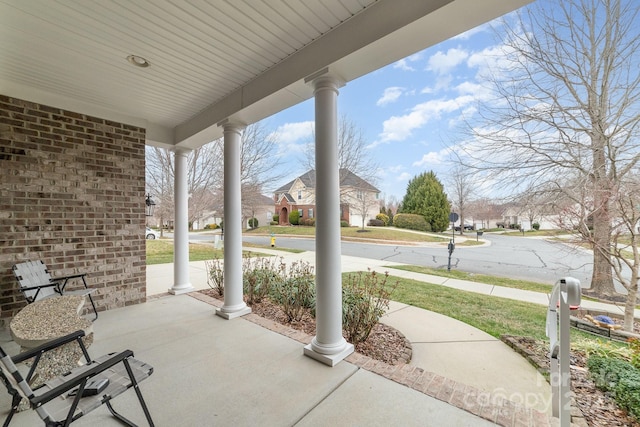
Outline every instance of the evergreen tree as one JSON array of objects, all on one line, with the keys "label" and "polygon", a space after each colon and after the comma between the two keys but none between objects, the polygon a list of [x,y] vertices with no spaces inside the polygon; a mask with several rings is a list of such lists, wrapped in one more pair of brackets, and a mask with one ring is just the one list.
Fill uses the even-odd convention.
[{"label": "evergreen tree", "polygon": [[410,180],[407,186],[407,191],[403,199],[400,212],[422,215],[430,226],[432,231],[440,232],[446,230],[449,222],[450,205],[446,194],[444,193],[443,186],[432,170],[419,175]]}]

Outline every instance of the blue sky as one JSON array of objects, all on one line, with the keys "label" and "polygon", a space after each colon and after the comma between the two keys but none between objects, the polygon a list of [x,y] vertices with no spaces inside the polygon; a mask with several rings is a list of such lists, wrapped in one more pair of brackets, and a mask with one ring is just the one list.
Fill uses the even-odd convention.
[{"label": "blue sky", "polygon": [[[362,130],[373,159],[380,167],[378,173],[379,181],[375,183],[384,197],[395,196],[398,201],[402,200],[409,180],[422,172],[433,170],[441,181],[445,184],[450,167],[448,149],[456,140],[461,117],[473,117],[476,101],[487,94],[480,85],[482,73],[497,59],[500,46],[490,25],[485,24],[465,33],[364,76],[341,87],[338,99],[338,116],[345,115],[356,126]],[[283,166],[291,170],[290,180],[304,172],[299,164],[305,144],[311,142],[314,116],[313,98],[275,115],[261,122],[270,130],[277,131]]]}]

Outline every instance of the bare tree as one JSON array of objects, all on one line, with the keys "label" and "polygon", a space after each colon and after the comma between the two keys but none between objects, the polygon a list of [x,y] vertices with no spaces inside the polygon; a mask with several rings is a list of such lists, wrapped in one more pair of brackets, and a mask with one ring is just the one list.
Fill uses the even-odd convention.
[{"label": "bare tree", "polygon": [[450,172],[449,183],[451,190],[450,194],[453,199],[452,202],[452,208],[458,211],[460,223],[460,232],[461,236],[464,232],[465,217],[467,212],[468,205],[471,201],[472,195],[472,181],[470,173],[468,169],[457,163]]},{"label": "bare tree", "polygon": [[612,204],[615,200],[615,188],[624,177],[637,168],[640,157],[640,74],[639,70],[640,44],[638,24],[640,2],[632,0],[567,0],[556,3],[535,3],[512,25],[505,21],[499,32],[505,35],[501,69],[494,69],[489,80],[497,96],[483,103],[478,110],[485,121],[484,126],[470,128],[476,143],[467,147],[466,153],[472,160],[468,164],[493,172],[493,177],[510,186],[511,190],[530,188],[532,192],[545,192],[550,186],[571,197],[573,189],[567,189],[565,185],[570,178],[578,186],[588,192],[585,197],[576,198],[575,203],[586,203],[581,210],[592,222],[592,227],[577,229],[586,232],[584,239],[593,245],[594,263],[590,293],[605,298],[614,296],[610,245],[612,237]]},{"label": "bare tree", "polygon": [[612,204],[613,221],[612,226],[613,233],[610,247],[613,269],[616,277],[627,291],[625,306],[624,329],[629,332],[633,332],[635,310],[638,291],[638,283],[640,279],[640,251],[638,247],[640,243],[640,180],[636,178],[633,182],[628,180],[619,184]]},{"label": "bare tree", "polygon": [[355,191],[351,198],[352,199],[349,204],[352,211],[361,217],[361,229],[365,230],[365,224],[368,214],[374,210],[378,213],[380,204],[379,199],[375,197],[374,193],[367,191],[358,190],[360,191]]},{"label": "bare tree", "polygon": [[[193,223],[208,213],[218,210],[223,210],[223,172],[224,144],[221,138],[190,152],[188,157],[187,174],[189,198],[189,222]],[[247,126],[242,135],[241,166],[241,180],[243,201],[255,199],[255,194],[260,192],[264,186],[276,181],[288,173],[279,167],[280,161],[274,154],[277,141],[275,134],[268,131],[261,123]],[[157,204],[156,215],[162,223],[174,219],[174,153],[169,150],[153,147],[146,147],[146,185]]]},{"label": "bare tree", "polygon": [[[277,134],[269,130],[261,123],[256,123],[246,127],[241,138],[241,187],[243,216],[255,210],[256,202],[260,201],[263,193],[273,187],[287,175],[291,172],[281,167],[281,160],[275,153],[278,141]],[[224,210],[222,181],[216,192],[218,196],[217,205]],[[220,139],[213,142],[222,157],[224,141]]]},{"label": "bare tree", "polygon": [[[348,171],[368,182],[375,185],[379,166],[374,160],[371,153],[367,148],[368,144],[361,129],[352,121],[346,116],[342,116],[339,121],[338,126],[338,158],[339,168],[341,172],[340,179],[341,185],[346,177],[344,171]],[[303,163],[308,170],[315,169],[315,149],[304,150]]]},{"label": "bare tree", "polygon": [[[222,177],[222,158],[216,146],[211,143],[189,152],[187,163],[187,190],[189,194],[189,222],[192,223],[202,216],[211,197],[211,191],[219,187]],[[146,185],[153,197],[156,204],[155,216],[160,218],[161,225],[164,226],[164,222],[174,219],[174,188],[175,172],[174,151],[155,147],[147,147],[145,155],[146,159]]]}]

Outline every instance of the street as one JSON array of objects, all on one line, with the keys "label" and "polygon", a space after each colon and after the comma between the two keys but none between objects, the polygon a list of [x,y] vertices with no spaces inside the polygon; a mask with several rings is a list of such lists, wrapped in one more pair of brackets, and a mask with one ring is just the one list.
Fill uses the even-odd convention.
[{"label": "street", "polygon": [[[573,247],[560,241],[512,235],[485,233],[482,239],[489,243],[482,246],[463,246],[457,245],[452,255],[451,268],[470,273],[482,274],[554,284],[558,279],[568,276],[575,277],[580,281],[583,288],[589,288],[592,271],[592,255],[590,251]],[[383,244],[363,242],[341,241],[341,251],[343,255],[382,260],[434,268],[446,269],[448,264],[448,252],[446,243],[439,247],[427,246]],[[276,236],[276,247],[315,251],[315,240],[311,238]],[[243,242],[270,246],[270,235],[257,236],[243,235]],[[214,242],[214,234],[190,233],[189,238],[192,242]],[[615,285],[618,292],[626,294],[626,290],[617,281]],[[475,233],[468,233],[465,237],[475,239]],[[165,232],[166,237],[172,236]]]},{"label": "street", "polygon": [[[492,275],[554,284],[560,277],[571,276],[580,280],[583,287],[589,286],[592,269],[592,255],[587,251],[574,249],[562,243],[526,237],[485,234],[482,239],[489,241],[489,245],[481,246],[456,246],[452,255],[451,268],[471,273]],[[446,244],[441,247],[391,245],[343,241],[341,247],[343,255],[391,261],[434,268],[447,268],[448,254]],[[276,246],[313,251],[315,243],[313,239],[294,238],[276,236]],[[269,236],[243,236],[243,241],[256,244],[269,245]]]}]

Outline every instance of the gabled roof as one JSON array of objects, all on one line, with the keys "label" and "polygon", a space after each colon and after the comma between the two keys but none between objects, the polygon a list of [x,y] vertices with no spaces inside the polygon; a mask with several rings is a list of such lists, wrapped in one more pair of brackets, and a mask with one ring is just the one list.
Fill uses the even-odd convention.
[{"label": "gabled roof", "polygon": [[[358,189],[375,192],[380,192],[380,190],[347,169],[340,169],[340,187],[352,187]],[[289,192],[296,181],[299,180],[308,188],[315,188],[316,176],[316,172],[312,169],[284,185],[276,190],[275,193]]]}]

